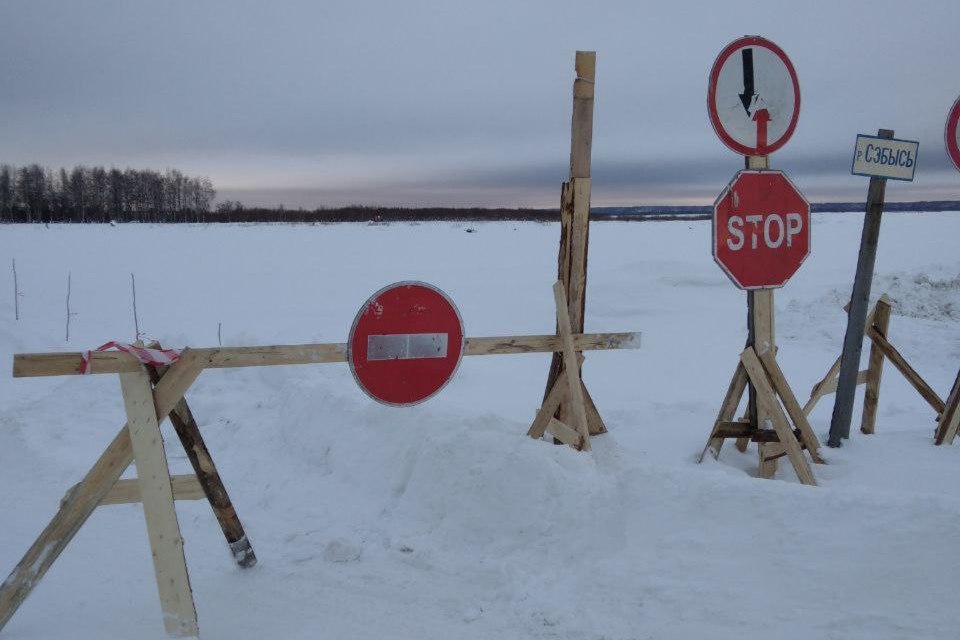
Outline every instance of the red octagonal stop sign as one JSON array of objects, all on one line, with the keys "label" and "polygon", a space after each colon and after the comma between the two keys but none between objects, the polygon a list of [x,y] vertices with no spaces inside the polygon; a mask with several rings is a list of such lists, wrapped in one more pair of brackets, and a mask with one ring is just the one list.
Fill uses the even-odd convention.
[{"label": "red octagonal stop sign", "polygon": [[463,354],[464,330],[458,310],[444,293],[431,285],[420,282],[400,282],[385,287],[368,299],[355,318],[348,341],[348,361],[355,379],[362,390],[372,398],[384,404],[405,406],[419,403],[439,392],[451,379]]},{"label": "red octagonal stop sign", "polygon": [[810,252],[810,207],[805,198],[783,173],[778,171],[740,171],[715,202],[713,220],[713,254],[715,260],[740,289],[776,288],[783,286],[798,269]]}]

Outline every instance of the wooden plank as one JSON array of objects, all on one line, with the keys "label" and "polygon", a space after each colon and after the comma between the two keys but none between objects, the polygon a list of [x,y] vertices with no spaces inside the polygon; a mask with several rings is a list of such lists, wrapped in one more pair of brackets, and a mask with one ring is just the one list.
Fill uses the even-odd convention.
[{"label": "wooden plank", "polygon": [[556,439],[570,446],[580,449],[583,445],[583,438],[581,434],[567,425],[551,416],[546,428]]},{"label": "wooden plank", "polygon": [[[838,379],[834,376],[831,380],[824,382],[818,390],[819,396],[829,395],[835,392],[838,384]],[[869,370],[861,370],[858,374],[856,380],[857,385],[865,384],[868,380]],[[810,414],[807,411],[805,415]]]},{"label": "wooden plank", "polygon": [[[133,455],[128,429],[124,426],[83,479],[76,490],[66,498],[53,518],[0,587],[0,631],[49,569],[132,461]],[[187,349],[160,381],[154,391],[158,417],[169,413],[203,369],[202,363]]]},{"label": "wooden plank", "polygon": [[558,280],[553,286],[560,336],[563,343],[563,355],[568,391],[568,397],[572,415],[575,421],[574,426],[583,437],[582,450],[587,451],[591,450],[588,425],[582,386],[578,370],[579,364],[570,326],[570,321],[567,310],[568,306],[562,283]]},{"label": "wooden plank", "polygon": [[183,542],[176,514],[170,476],[149,376],[142,366],[140,371],[120,374],[120,382],[137,472],[137,478],[147,526],[165,629],[168,636],[176,638],[190,638],[199,636],[196,613],[183,548]]},{"label": "wooden plank", "polygon": [[608,431],[606,426],[596,406],[588,389],[581,379],[581,383],[583,387],[583,392],[586,405],[589,433],[592,436],[604,434]]},{"label": "wooden plank", "polygon": [[[882,351],[875,343],[871,342],[868,370],[859,374],[866,373],[865,380],[866,384],[860,431],[865,434],[874,434],[884,356]],[[884,295],[876,304],[870,318],[868,318],[868,326],[873,326],[878,333],[886,337],[888,333],[891,311],[891,307]],[[857,381],[860,385],[860,375]]]},{"label": "wooden plank", "polygon": [[906,360],[885,337],[878,332],[874,326],[867,328],[867,335],[884,355],[904,376],[938,415],[944,411],[945,403],[938,395],[909,364]]},{"label": "wooden plank", "polygon": [[760,360],[776,392],[780,397],[790,418],[800,431],[802,442],[810,454],[811,458],[815,463],[822,464],[823,460],[819,453],[820,442],[808,421],[776,359],[775,353],[769,351],[759,356]]},{"label": "wooden plank", "polygon": [[[200,348],[191,350],[202,363],[204,368],[225,368],[333,363],[346,362],[346,343],[327,344],[278,345],[247,347]],[[464,352],[466,356],[558,352],[562,350],[562,341],[556,334],[466,338]],[[82,354],[78,352],[14,354],[13,377],[78,375]],[[577,351],[628,349],[640,349],[641,336],[640,332],[614,332],[608,333],[574,334],[573,339]],[[135,371],[140,363],[134,357],[122,352],[105,352],[91,353],[91,374],[121,373]]]},{"label": "wooden plank", "polygon": [[[188,404],[185,397],[180,400],[169,414],[169,418],[193,468],[195,476],[211,507],[225,538],[235,562],[242,568],[252,568],[258,561],[218,471]],[[166,367],[147,366],[147,370],[153,384],[158,383]]]},{"label": "wooden plank", "polygon": [[566,396],[567,390],[566,374],[562,371],[557,380],[541,407],[538,411],[533,423],[528,431],[527,435],[535,439],[542,438],[550,420]]},{"label": "wooden plank", "polygon": [[[821,380],[812,387],[810,397],[803,408],[804,414],[808,416],[816,405],[821,397],[836,390],[837,383],[836,379],[839,373],[842,358],[838,356],[832,366]],[[877,307],[876,304],[867,316],[865,329],[873,323]],[[882,294],[879,300],[889,304],[889,298],[886,294]],[[849,309],[849,302],[843,307],[846,313]],[[860,377],[858,373],[858,384],[860,384]]]},{"label": "wooden plank", "polygon": [[800,445],[789,426],[787,419],[777,400],[772,386],[764,368],[752,347],[748,347],[741,354],[741,360],[756,391],[758,404],[762,409],[761,414],[770,420],[780,439],[801,483],[808,485],[815,486],[816,482],[811,469],[803,455]]},{"label": "wooden plank", "polygon": [[742,365],[738,362],[720,409],[719,413],[707,442],[698,459],[698,463],[702,462],[708,449],[713,448],[715,457],[718,457],[724,440],[717,433],[723,424],[732,421],[748,382],[746,373]]},{"label": "wooden plank", "polygon": [[717,421],[711,434],[711,439],[746,438],[750,438],[758,430],[746,421]]},{"label": "wooden plank", "polygon": [[[100,503],[100,506],[108,505],[137,503],[142,502],[138,479],[123,479],[117,481],[113,487]],[[194,474],[170,476],[174,500],[201,500],[206,498],[202,487]]]},{"label": "wooden plank", "polygon": [[960,370],[958,374],[947,400],[945,410],[940,414],[938,426],[935,436],[935,445],[952,444],[960,427]]},{"label": "wooden plank", "polygon": [[759,460],[758,471],[758,477],[765,479],[774,479],[778,466],[778,459],[783,456],[784,447],[778,444],[774,445],[765,442],[758,445]]},{"label": "wooden plank", "polygon": [[841,357],[838,356],[833,364],[824,377],[817,383],[813,387],[809,398],[803,409],[805,415],[809,415],[818,402],[820,398],[834,391],[836,387],[836,377],[839,371],[841,363]]},{"label": "wooden plank", "polygon": [[596,53],[591,51],[577,51],[575,61],[576,78],[573,87],[573,104],[571,129],[570,178],[589,178],[591,174],[591,160],[596,70]]},{"label": "wooden plank", "polygon": [[574,200],[574,212],[571,233],[571,255],[570,280],[567,289],[569,293],[568,308],[572,333],[582,333],[584,326],[585,296],[587,277],[587,259],[591,182],[590,178],[573,178]]}]

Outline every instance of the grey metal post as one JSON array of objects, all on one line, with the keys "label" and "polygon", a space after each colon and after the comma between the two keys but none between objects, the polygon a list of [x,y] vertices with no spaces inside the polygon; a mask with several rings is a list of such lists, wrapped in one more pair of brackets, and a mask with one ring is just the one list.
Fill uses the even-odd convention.
[{"label": "grey metal post", "polygon": [[[828,447],[841,447],[841,439],[849,438],[850,427],[861,356],[863,336],[871,288],[885,194],[886,178],[871,177],[868,192],[868,198],[855,277],[848,315],[848,321],[843,346],[839,376],[828,441]],[[893,138],[894,130],[880,129],[877,135],[882,138]]]}]

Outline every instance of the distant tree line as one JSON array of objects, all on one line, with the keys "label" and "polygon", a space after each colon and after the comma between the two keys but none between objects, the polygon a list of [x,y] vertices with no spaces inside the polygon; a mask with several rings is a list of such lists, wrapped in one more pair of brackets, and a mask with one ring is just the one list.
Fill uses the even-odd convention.
[{"label": "distant tree line", "polygon": [[62,168],[55,172],[38,164],[17,167],[9,164],[0,164],[0,222],[107,222],[112,221],[183,222],[201,219],[210,212],[216,194],[210,178],[187,176],[174,168],[163,173],[153,170],[124,169],[78,166],[70,170]]}]

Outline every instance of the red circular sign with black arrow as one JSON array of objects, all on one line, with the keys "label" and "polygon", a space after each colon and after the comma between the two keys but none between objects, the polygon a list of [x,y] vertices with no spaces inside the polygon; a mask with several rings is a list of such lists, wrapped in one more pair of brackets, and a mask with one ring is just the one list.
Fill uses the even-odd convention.
[{"label": "red circular sign with black arrow", "polygon": [[800,107],[800,94],[798,78],[791,62],[782,49],[772,42],[759,36],[746,36],[729,44],[718,56],[710,73],[708,88],[708,111],[713,128],[723,143],[735,152],[745,155],[767,155],[781,148],[791,137],[797,124]]}]

